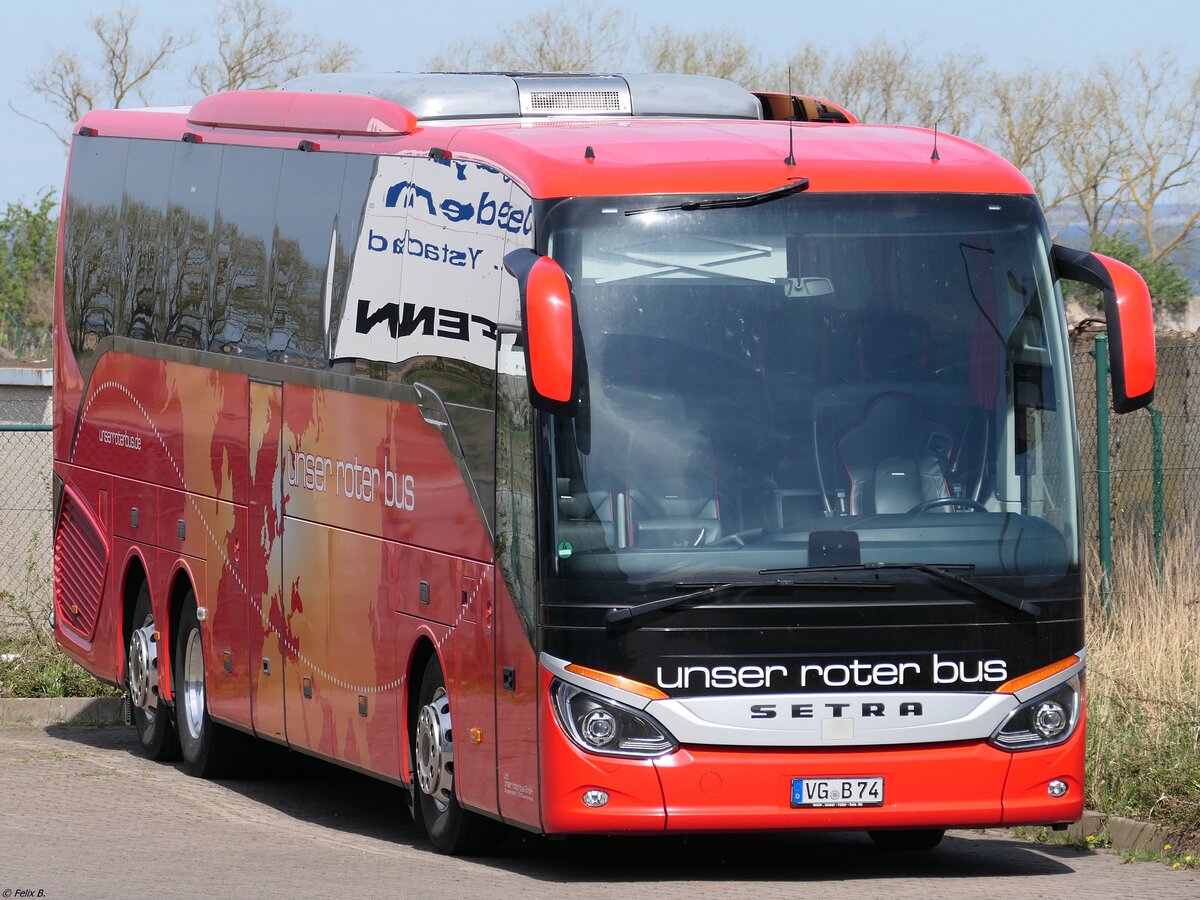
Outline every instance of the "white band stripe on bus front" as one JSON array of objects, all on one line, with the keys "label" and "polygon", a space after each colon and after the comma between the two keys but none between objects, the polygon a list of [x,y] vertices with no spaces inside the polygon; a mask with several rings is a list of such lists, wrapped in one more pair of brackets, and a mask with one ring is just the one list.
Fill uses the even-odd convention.
[{"label": "white band stripe on bus front", "polygon": [[[93,393],[80,418],[85,422],[91,407],[99,395],[108,389],[114,389],[129,398],[145,419],[176,475],[188,501],[235,582],[248,599],[260,620],[265,622],[269,634],[274,634],[279,640],[284,650],[307,667],[311,673],[344,690],[367,694],[385,693],[398,689],[408,677],[404,674],[382,685],[368,686],[352,684],[325,670],[307,657],[265,616],[262,606],[241,580],[238,570],[232,563],[192,494],[188,489],[180,468],[167,446],[163,437],[146,408],[127,386],[115,381],[107,381],[100,384]],[[481,578],[476,584],[466,604],[461,605],[459,615],[451,625],[430,622],[448,630],[436,643],[436,649],[440,650],[452,635],[482,588],[484,582]]]}]

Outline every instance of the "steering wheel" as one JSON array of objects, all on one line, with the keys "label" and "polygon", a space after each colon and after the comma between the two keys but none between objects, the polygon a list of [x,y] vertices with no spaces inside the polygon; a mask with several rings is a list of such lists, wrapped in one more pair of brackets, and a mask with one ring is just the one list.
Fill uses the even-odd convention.
[{"label": "steering wheel", "polygon": [[953,497],[945,497],[937,498],[922,502],[908,511],[907,515],[916,515],[933,509],[947,506],[966,507],[974,511],[989,512],[984,504],[970,499]]}]

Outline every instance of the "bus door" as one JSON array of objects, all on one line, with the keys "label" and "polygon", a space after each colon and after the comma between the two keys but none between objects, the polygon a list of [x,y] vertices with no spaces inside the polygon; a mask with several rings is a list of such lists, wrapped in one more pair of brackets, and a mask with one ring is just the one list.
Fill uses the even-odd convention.
[{"label": "bus door", "polygon": [[281,742],[285,741],[284,698],[284,655],[282,651],[283,604],[282,577],[283,471],[281,450],[282,390],[279,384],[251,380],[249,388],[250,419],[249,434],[250,494],[249,498],[247,548],[244,558],[247,569],[250,602],[247,607],[251,682],[251,712],[254,730],[259,736]]},{"label": "bus door", "polygon": [[456,778],[460,801],[471,808],[494,813],[498,812],[497,778],[497,740],[495,712],[496,699],[494,638],[495,630],[494,611],[493,567],[471,560],[459,559],[457,583],[461,614],[454,641],[457,707],[454,733]]}]

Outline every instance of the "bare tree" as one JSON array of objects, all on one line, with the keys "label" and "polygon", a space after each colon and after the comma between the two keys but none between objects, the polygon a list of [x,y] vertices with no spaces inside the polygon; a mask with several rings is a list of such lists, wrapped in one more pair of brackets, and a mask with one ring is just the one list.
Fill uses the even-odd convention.
[{"label": "bare tree", "polygon": [[1118,176],[1120,161],[1128,151],[1126,137],[1119,121],[1123,113],[1112,100],[1123,95],[1122,74],[1109,69],[1102,69],[1099,73],[1082,78],[1072,89],[1063,93],[1059,116],[1063,124],[1063,135],[1049,149],[1057,175],[1061,180],[1061,204],[1078,208],[1090,237],[1094,237],[1110,230],[1118,218],[1122,187]]},{"label": "bare tree", "polygon": [[916,64],[907,84],[916,94],[910,99],[913,115],[909,123],[925,127],[937,126],[942,131],[973,139],[978,133],[983,100],[981,75],[985,61],[978,53],[950,52],[924,65]]},{"label": "bare tree", "polygon": [[855,47],[848,55],[827,66],[824,93],[826,97],[852,111],[861,121],[888,124],[914,121],[914,98],[920,95],[920,66],[910,45],[881,40]]},{"label": "bare tree", "polygon": [[[123,6],[113,13],[93,18],[88,24],[100,50],[94,59],[74,49],[60,50],[26,76],[29,89],[62,112],[68,128],[23,113],[10,103],[15,112],[50,129],[63,144],[69,143],[69,127],[91,108],[119,108],[134,99],[143,104],[149,104],[151,84],[193,40],[166,28],[149,40],[137,31],[139,12],[135,7]],[[213,29],[216,45],[215,57],[193,65],[190,83],[201,92],[267,87],[308,71],[341,71],[353,63],[356,54],[345,41],[328,41],[319,35],[300,33],[290,27],[292,13],[268,0],[228,0],[218,11]]]},{"label": "bare tree", "polygon": [[[1112,93],[1113,105],[1120,105],[1123,111],[1115,115],[1114,129],[1120,134],[1122,152],[1115,162],[1116,177],[1120,185],[1120,208],[1122,224],[1134,230],[1153,261],[1161,261],[1193,241],[1200,218],[1200,113],[1195,100],[1200,86],[1200,70],[1185,77],[1174,54],[1164,53],[1152,58],[1138,53],[1122,76],[1111,79],[1124,93]],[[1136,98],[1136,113],[1126,113],[1125,97]],[[1180,204],[1174,215],[1168,214],[1167,207],[1173,203]]]},{"label": "bare tree", "polygon": [[542,72],[582,72],[619,67],[633,41],[634,23],[625,13],[605,6],[587,5],[580,7],[560,5],[547,7],[505,30],[492,42],[469,39],[459,42],[426,63],[434,71],[492,70]]},{"label": "bare tree", "polygon": [[681,32],[669,26],[652,29],[640,42],[644,64],[652,71],[707,75],[731,80],[751,89],[762,89],[772,77],[759,65],[757,51],[753,46],[729,31],[717,29],[697,32]]},{"label": "bare tree", "polygon": [[189,82],[203,94],[234,90],[273,87],[283,80],[311,71],[342,71],[354,62],[355,53],[349,45],[339,40],[328,44],[320,35],[300,33],[291,28],[292,12],[265,0],[231,0],[219,8],[214,30],[217,46],[215,58],[197,63],[192,70]]},{"label": "bare tree", "polygon": [[[149,84],[166,66],[172,57],[191,42],[190,37],[164,29],[140,50],[141,38],[135,34],[139,14],[136,8],[122,6],[113,14],[95,17],[87,23],[100,46],[99,60],[90,62],[75,50],[58,51],[45,64],[28,72],[27,87],[62,112],[69,126],[95,106],[118,108],[134,95],[144,104],[149,102]],[[64,145],[70,140],[61,127],[21,112],[9,102],[15,113],[49,128]]]},{"label": "bare tree", "polygon": [[1065,116],[1061,73],[1045,70],[1032,70],[1009,75],[996,71],[980,72],[984,85],[980,113],[981,140],[1022,171],[1031,183],[1045,210],[1049,211],[1063,203],[1065,186],[1055,165],[1054,149],[1069,138]]}]

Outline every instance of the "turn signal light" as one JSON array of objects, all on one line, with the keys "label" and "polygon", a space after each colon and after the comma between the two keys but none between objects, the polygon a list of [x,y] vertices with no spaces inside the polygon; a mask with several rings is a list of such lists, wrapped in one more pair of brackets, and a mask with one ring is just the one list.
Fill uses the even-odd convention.
[{"label": "turn signal light", "polygon": [[668,699],[669,695],[657,688],[626,677],[613,674],[572,663],[565,667],[566,671],[585,677],[606,685],[630,692],[650,700]]},{"label": "turn signal light", "polygon": [[1009,694],[1014,694],[1025,688],[1051,677],[1070,668],[1080,662],[1080,658],[1076,654],[1005,682],[996,688],[996,693]]}]

